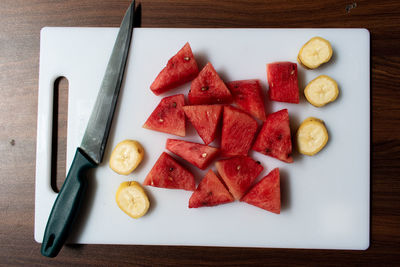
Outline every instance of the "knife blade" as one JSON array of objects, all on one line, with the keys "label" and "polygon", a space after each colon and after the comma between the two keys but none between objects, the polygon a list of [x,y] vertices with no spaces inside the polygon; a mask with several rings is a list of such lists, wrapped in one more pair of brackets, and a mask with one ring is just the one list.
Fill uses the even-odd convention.
[{"label": "knife blade", "polygon": [[54,203],[50,214],[47,223],[41,248],[41,254],[48,257],[54,257],[58,255],[70,232],[77,216],[84,196],[86,191],[87,183],[85,175],[88,169],[96,167],[102,161],[110,130],[115,109],[121,85],[123,80],[131,39],[134,21],[134,9],[135,5],[133,1],[127,10],[121,24],[103,79],[98,95],[84,134],[80,147],[77,148],[74,158],[66,178]]}]

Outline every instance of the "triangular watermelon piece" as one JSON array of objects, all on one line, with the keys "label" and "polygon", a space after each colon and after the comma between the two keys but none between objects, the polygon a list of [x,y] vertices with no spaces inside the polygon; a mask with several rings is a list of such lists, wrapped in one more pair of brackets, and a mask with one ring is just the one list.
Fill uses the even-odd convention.
[{"label": "triangular watermelon piece", "polygon": [[235,199],[239,199],[245,194],[252,184],[253,182],[261,172],[264,168],[259,163],[255,161],[251,158],[247,156],[239,156],[231,158],[222,160],[216,162],[216,167],[223,180],[227,186],[230,192]]},{"label": "triangular watermelon piece", "polygon": [[244,195],[240,201],[247,202],[247,203],[277,214],[280,214],[281,205],[280,186],[280,180],[279,169],[275,167],[268,175],[263,178],[256,184],[252,187],[246,195]]},{"label": "triangular watermelon piece", "polygon": [[195,208],[207,206],[215,206],[221,204],[229,203],[234,201],[234,198],[232,196],[212,170],[209,170],[205,177],[202,180],[196,189],[193,193],[189,200],[189,208]]},{"label": "triangular watermelon piece", "polygon": [[220,119],[222,112],[222,105],[192,105],[190,106],[184,106],[183,109],[190,122],[191,122],[195,129],[206,145],[210,143],[215,139],[218,123]]},{"label": "triangular watermelon piece", "polygon": [[167,153],[163,152],[149,173],[144,180],[143,185],[147,185],[157,187],[173,189],[182,189],[191,191],[195,190],[195,182],[194,175],[189,171],[178,163],[174,158]]},{"label": "triangular watermelon piece", "polygon": [[290,131],[288,109],[284,109],[277,112],[268,115],[266,120],[263,125],[253,145],[252,149],[266,155],[274,157],[282,161],[289,163],[293,163],[292,152],[292,148],[291,135]]},{"label": "triangular watermelon piece", "polygon": [[158,75],[150,87],[154,94],[159,95],[192,80],[197,76],[199,72],[198,68],[197,63],[194,57],[189,43],[186,43],[182,49],[175,55],[169,60],[166,66]]},{"label": "triangular watermelon piece", "polygon": [[268,92],[270,100],[275,101],[293,103],[299,103],[299,93],[297,73],[297,64],[289,62],[275,62],[267,65],[267,74],[269,86],[269,90]]},{"label": "triangular watermelon piece", "polygon": [[264,98],[260,81],[256,79],[251,80],[246,80],[234,81],[227,83],[227,86],[233,96],[235,102],[239,108],[245,111],[255,117],[265,122],[266,117],[264,101]]},{"label": "triangular watermelon piece", "polygon": [[144,128],[157,131],[162,132],[168,133],[180,136],[185,136],[186,133],[185,128],[185,116],[184,112],[182,108],[185,104],[184,95],[180,94],[163,98],[147,120],[143,126]]},{"label": "triangular watermelon piece", "polygon": [[177,155],[199,168],[203,170],[208,167],[211,162],[219,153],[219,149],[205,145],[186,141],[182,140],[172,139],[168,139],[166,143],[166,149],[167,149]]},{"label": "triangular watermelon piece", "polygon": [[207,65],[202,69],[197,77],[192,81],[190,90],[188,96],[189,102],[191,105],[206,104],[214,104],[231,103],[233,99],[231,94],[225,84],[218,75],[211,63],[207,63]]},{"label": "triangular watermelon piece", "polygon": [[257,121],[249,115],[243,111],[238,109],[231,106],[225,106],[223,113],[222,133],[221,142],[221,149],[222,155],[227,156],[243,155],[247,155],[250,149],[255,135],[258,127]]}]

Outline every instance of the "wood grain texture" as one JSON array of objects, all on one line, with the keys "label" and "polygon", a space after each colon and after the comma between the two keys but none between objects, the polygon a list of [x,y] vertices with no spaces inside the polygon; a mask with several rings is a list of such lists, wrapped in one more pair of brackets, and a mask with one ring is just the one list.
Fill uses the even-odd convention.
[{"label": "wood grain texture", "polygon": [[[394,266],[400,262],[400,73],[400,2],[396,0],[376,1],[343,1],[330,0],[324,1],[272,1],[252,0],[247,1],[177,0],[141,0],[141,26],[146,27],[330,27],[361,27],[369,29],[371,34],[371,115],[372,119],[371,136],[371,247],[364,251],[275,249],[145,246],[121,246],[83,245],[65,246],[56,259],[48,259],[40,255],[40,245],[33,240],[36,133],[39,53],[39,30],[45,26],[76,26],[117,27],[130,2],[126,0],[73,0],[69,1],[53,0],[1,0],[0,5],[0,172],[0,265],[8,266],[21,265],[37,266],[54,264],[69,266],[73,265],[112,266],[134,265],[141,266],[241,266],[246,265],[261,266],[316,265],[333,266],[342,265],[375,266],[379,265]],[[59,135],[60,142],[65,142],[65,135]]]}]

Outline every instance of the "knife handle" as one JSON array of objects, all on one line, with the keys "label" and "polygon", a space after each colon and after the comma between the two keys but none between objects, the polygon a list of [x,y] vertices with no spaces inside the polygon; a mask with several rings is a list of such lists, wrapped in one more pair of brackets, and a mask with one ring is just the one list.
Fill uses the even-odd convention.
[{"label": "knife handle", "polygon": [[95,163],[79,148],[77,148],[75,155],[67,176],[56,199],[51,211],[46,227],[41,248],[41,254],[48,257],[56,257],[66,240],[79,211],[87,186],[87,181],[85,175],[85,171],[95,166]]}]

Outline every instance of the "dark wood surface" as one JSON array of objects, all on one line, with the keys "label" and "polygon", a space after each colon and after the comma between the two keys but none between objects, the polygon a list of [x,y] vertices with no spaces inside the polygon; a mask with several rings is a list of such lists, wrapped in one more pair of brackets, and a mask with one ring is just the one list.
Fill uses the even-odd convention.
[{"label": "dark wood surface", "polygon": [[[342,265],[375,266],[380,265],[393,266],[400,263],[400,71],[400,4],[399,0],[383,1],[287,1],[277,0],[265,1],[167,0],[141,0],[141,26],[146,27],[344,27],[361,27],[369,29],[371,34],[371,115],[372,121],[371,140],[371,244],[369,249],[365,251],[270,249],[191,247],[82,245],[66,246],[54,260],[40,256],[40,246],[33,239],[34,217],[35,153],[36,149],[39,43],[39,31],[44,26],[75,26],[118,27],[125,10],[130,5],[128,0],[113,1],[109,0],[73,0],[69,1],[53,0],[0,0],[0,7],[0,231],[0,265],[8,266],[19,265],[95,265],[186,266],[301,265]],[[59,162],[65,160],[65,140],[66,114],[60,112],[59,117]]]}]

